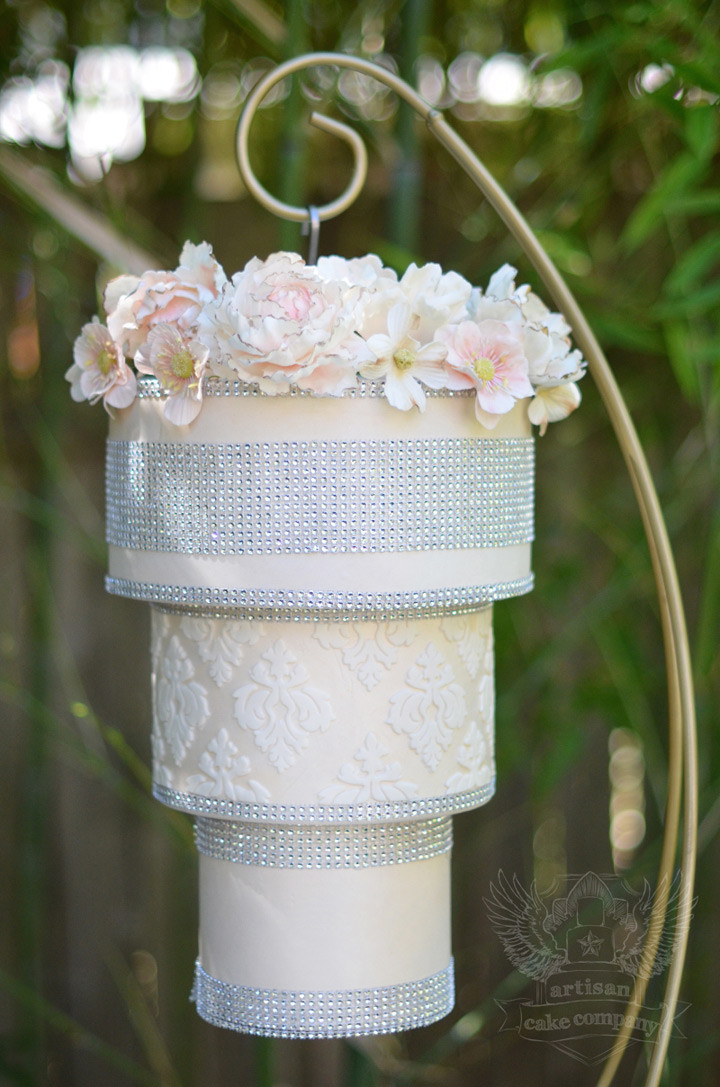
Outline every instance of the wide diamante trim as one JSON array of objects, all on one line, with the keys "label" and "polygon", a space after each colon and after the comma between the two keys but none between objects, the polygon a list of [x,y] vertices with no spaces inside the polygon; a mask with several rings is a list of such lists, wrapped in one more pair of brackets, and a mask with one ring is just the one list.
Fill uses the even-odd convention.
[{"label": "wide diamante trim", "polygon": [[377,988],[326,992],[255,989],[218,980],[205,972],[198,959],[196,966],[195,983],[191,997],[195,1002],[200,1016],[213,1025],[249,1034],[281,1038],[312,1039],[395,1033],[427,1025],[449,1014],[454,1004],[454,985],[453,962],[437,974],[415,981]]},{"label": "wide diamante trim", "polygon": [[260,867],[310,869],[364,868],[409,863],[425,860],[447,852],[452,848],[452,818],[437,817],[431,819],[405,823],[317,826],[252,823],[210,818],[198,818],[195,825],[195,841],[199,852],[219,860]]},{"label": "wide diamante trim", "polygon": [[427,439],[281,441],[230,444],[109,440],[107,444],[107,542],[115,547],[146,551],[207,556],[232,555],[363,554],[506,547],[529,543],[533,540],[534,438],[433,438]]}]

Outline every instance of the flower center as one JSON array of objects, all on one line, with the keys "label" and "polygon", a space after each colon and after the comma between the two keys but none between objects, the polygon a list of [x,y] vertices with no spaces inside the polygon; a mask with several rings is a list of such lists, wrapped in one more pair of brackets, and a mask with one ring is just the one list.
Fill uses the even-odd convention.
[{"label": "flower center", "polygon": [[302,320],[306,318],[311,308],[312,300],[310,291],[306,287],[298,286],[297,287],[277,288],[270,293],[269,298],[281,307],[286,318],[292,320]]},{"label": "flower center", "polygon": [[417,357],[415,352],[406,348],[400,348],[393,356],[394,365],[402,372],[411,368],[416,361]]},{"label": "flower center", "polygon": [[107,348],[102,348],[98,353],[96,363],[98,368],[103,376],[107,376],[112,368],[115,359]]},{"label": "flower center", "polygon": [[174,353],[170,361],[170,367],[174,376],[180,379],[186,380],[193,376],[194,372],[194,360],[192,355],[188,348],[182,348]]},{"label": "flower center", "polygon": [[479,379],[484,382],[489,382],[495,377],[495,366],[492,360],[487,357],[481,356],[473,359],[472,366],[474,371]]}]

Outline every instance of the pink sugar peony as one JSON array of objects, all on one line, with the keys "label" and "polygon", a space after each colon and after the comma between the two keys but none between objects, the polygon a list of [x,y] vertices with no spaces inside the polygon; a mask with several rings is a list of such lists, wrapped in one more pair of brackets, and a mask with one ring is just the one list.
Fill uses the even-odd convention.
[{"label": "pink sugar peony", "polygon": [[206,308],[201,319],[199,336],[213,354],[245,380],[256,381],[266,393],[286,392],[292,384],[323,394],[338,394],[355,383],[358,364],[369,356],[363,341],[355,332],[357,324],[356,311],[363,288],[344,282],[323,278],[297,254],[280,252],[272,255],[265,261],[254,258],[225,285],[220,296]]},{"label": "pink sugar peony", "polygon": [[108,315],[108,328],[128,356],[134,356],[147,340],[152,328],[161,323],[174,324],[184,334],[194,333],[202,307],[215,298],[226,279],[225,274],[213,255],[209,243],[195,245],[186,241],[181,254],[180,263],[175,271],[147,271],[140,277],[125,275],[112,280],[106,288],[104,304]]}]

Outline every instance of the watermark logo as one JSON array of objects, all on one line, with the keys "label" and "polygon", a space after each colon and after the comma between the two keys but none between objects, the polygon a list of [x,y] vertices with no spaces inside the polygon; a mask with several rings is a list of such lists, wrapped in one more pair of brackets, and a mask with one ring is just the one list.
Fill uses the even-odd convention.
[{"label": "watermark logo", "polygon": [[[653,909],[657,895],[646,881],[640,893],[634,891],[618,877],[588,873],[566,877],[540,896],[534,881],[527,892],[515,875],[509,880],[501,870],[485,901],[491,923],[514,967],[536,982],[535,1000],[497,1001],[506,1018],[501,1030],[515,1030],[522,1038],[552,1045],[586,1064],[601,1062],[610,1051],[621,1027],[630,1027],[630,1041],[651,1041],[657,1035],[663,1007],[645,1005],[629,1020],[627,1006],[637,977],[641,974],[642,950],[653,921]],[[679,888],[675,882],[668,897],[665,924],[659,935],[658,953],[646,977],[661,973],[670,962]],[[682,1035],[676,1024],[673,1032]]]}]

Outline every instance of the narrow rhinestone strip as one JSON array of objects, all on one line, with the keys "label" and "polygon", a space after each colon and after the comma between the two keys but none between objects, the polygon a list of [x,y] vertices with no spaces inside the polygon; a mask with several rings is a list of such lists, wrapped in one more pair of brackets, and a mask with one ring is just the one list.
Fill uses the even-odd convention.
[{"label": "narrow rhinestone strip", "polygon": [[192,997],[202,1018],[213,1025],[240,1032],[262,1036],[299,1039],[328,1038],[394,1033],[426,1025],[436,1021],[450,1012],[454,1004],[454,976],[452,960],[444,970],[421,980],[377,988],[328,992],[267,990],[236,985],[216,979],[204,971],[198,959]]},{"label": "narrow rhinestone strip", "polygon": [[[298,398],[334,400],[340,398],[356,399],[361,398],[383,399],[385,395],[384,381],[374,382],[359,378],[356,386],[344,390],[339,396],[324,396],[292,385],[287,391],[270,394],[266,393],[256,384],[249,384],[241,381],[211,376],[203,378],[203,397],[245,397],[271,399]],[[150,376],[139,376],[137,382],[137,395],[139,399],[165,399],[170,393],[163,389],[158,380]],[[459,390],[423,388],[425,396],[430,399],[467,398],[476,397],[475,388]]]},{"label": "narrow rhinestone strip", "polygon": [[106,577],[105,586],[108,593],[157,604],[171,610],[202,617],[277,620],[388,620],[410,618],[430,618],[450,614],[465,614],[479,610],[495,602],[530,592],[533,586],[533,574],[520,579],[492,584],[406,592],[349,592],[329,590],[287,590],[199,587],[139,582],[122,578]]},{"label": "narrow rhinestone strip", "polygon": [[306,441],[233,444],[107,441],[107,542],[121,548],[198,555],[230,555],[378,553],[513,546],[533,539],[534,439],[439,438],[418,440]]},{"label": "narrow rhinestone strip", "polygon": [[408,823],[345,825],[332,827],[276,824],[254,824],[211,818],[198,818],[195,825],[195,841],[199,852],[219,860],[260,867],[307,869],[334,869],[363,868],[402,864],[425,860],[450,851],[452,847],[452,818],[441,817]]},{"label": "narrow rhinestone strip", "polygon": [[194,815],[257,823],[290,823],[312,825],[324,825],[397,821],[406,822],[451,814],[476,808],[490,800],[495,790],[495,778],[487,785],[462,793],[400,801],[389,801],[334,805],[249,803],[180,792],[154,781],[152,790],[155,798],[170,807],[188,812]]}]

